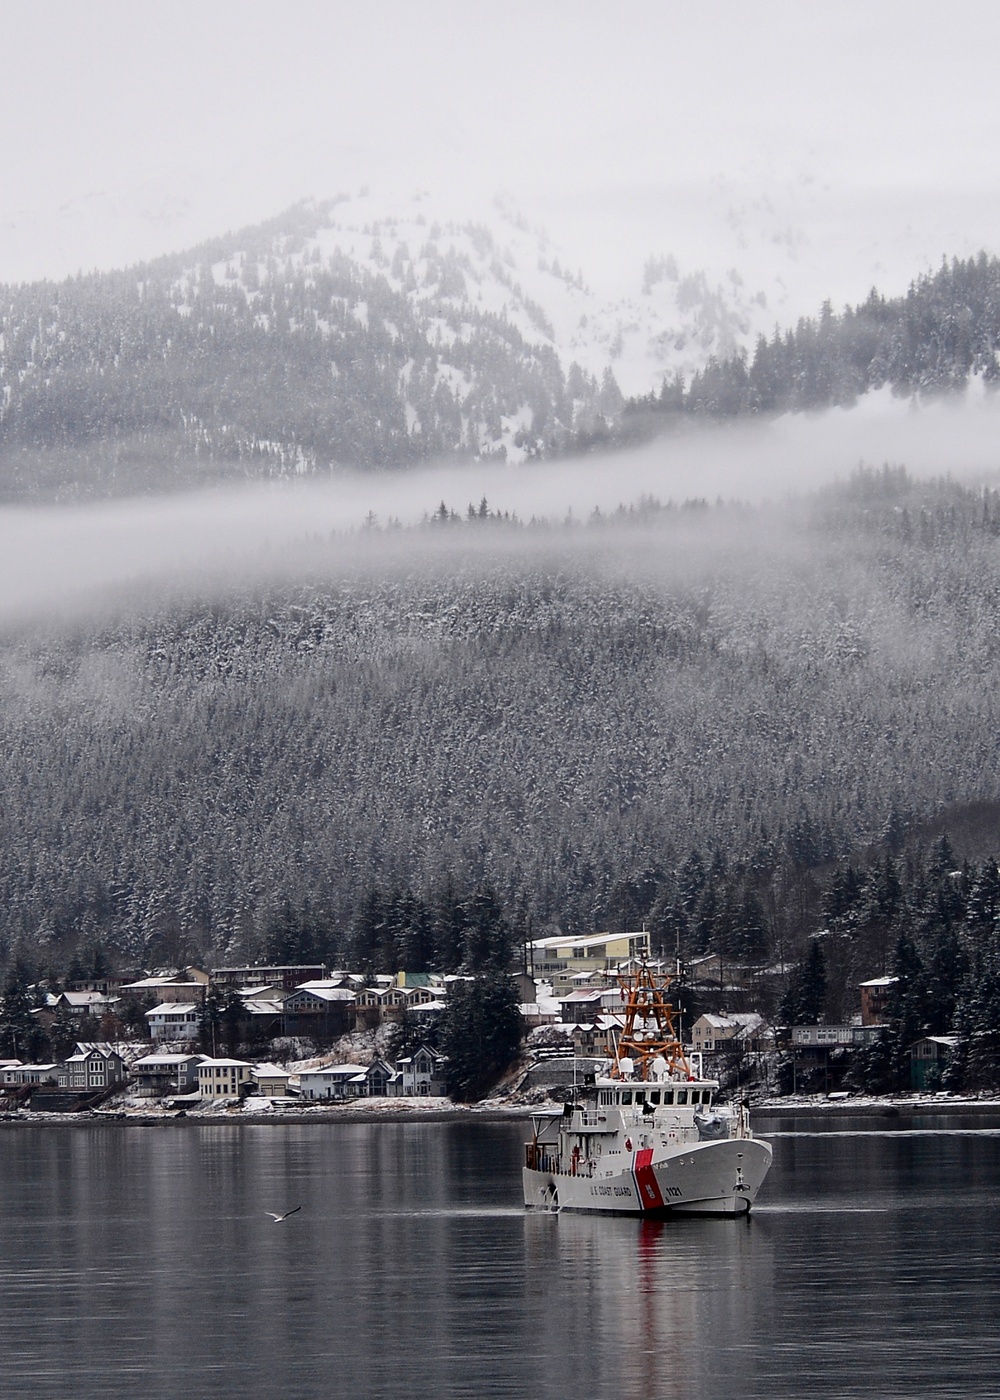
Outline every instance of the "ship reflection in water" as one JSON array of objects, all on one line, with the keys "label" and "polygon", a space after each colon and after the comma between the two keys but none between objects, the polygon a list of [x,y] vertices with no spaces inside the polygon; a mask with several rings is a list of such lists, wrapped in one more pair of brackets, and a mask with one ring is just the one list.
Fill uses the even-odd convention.
[{"label": "ship reflection in water", "polygon": [[[366,1400],[385,1396],[628,1400],[833,1397],[997,1396],[1000,1361],[994,1314],[1000,1271],[995,1245],[999,1224],[1000,1134],[965,1123],[900,1119],[889,1133],[839,1120],[835,1131],[758,1116],[757,1132],[773,1131],[774,1164],[749,1218],[646,1218],[523,1210],[521,1180],[525,1123],[476,1122],[140,1129],[108,1124],[9,1128],[0,1133],[0,1346],[4,1398],[133,1400],[209,1394],[222,1400]],[[276,1229],[266,1213],[303,1207]]]}]

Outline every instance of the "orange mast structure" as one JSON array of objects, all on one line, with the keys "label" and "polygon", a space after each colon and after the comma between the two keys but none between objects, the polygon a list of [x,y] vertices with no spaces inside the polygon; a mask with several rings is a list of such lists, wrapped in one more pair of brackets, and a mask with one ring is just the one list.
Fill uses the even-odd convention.
[{"label": "orange mast structure", "polygon": [[675,1031],[673,1005],[664,998],[673,979],[667,974],[654,974],[644,961],[635,972],[616,974],[624,1002],[623,1027],[618,1039],[612,1076],[617,1077],[621,1074],[619,1066],[622,1059],[627,1057],[633,1061],[639,1080],[652,1079],[651,1066],[658,1056],[665,1060],[669,1077],[691,1078],[691,1071]]}]

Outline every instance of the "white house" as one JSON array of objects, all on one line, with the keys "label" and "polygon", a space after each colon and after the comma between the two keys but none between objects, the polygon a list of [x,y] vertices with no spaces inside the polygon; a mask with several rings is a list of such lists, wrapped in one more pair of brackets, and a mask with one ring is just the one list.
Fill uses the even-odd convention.
[{"label": "white house", "polygon": [[366,1095],[368,1088],[367,1067],[355,1064],[339,1064],[300,1073],[300,1093],[302,1099],[342,1100]]},{"label": "white house", "polygon": [[118,1007],[121,1001],[120,997],[108,995],[98,991],[65,991],[58,993],[47,993],[45,999],[46,1005],[45,1009],[54,1013],[62,1009],[77,1017],[89,1015],[99,1018]]},{"label": "white house", "polygon": [[171,1002],[162,1002],[145,1013],[151,1039],[155,1042],[172,1041],[184,1041],[196,1039],[200,1030],[202,1007],[193,1003]]}]

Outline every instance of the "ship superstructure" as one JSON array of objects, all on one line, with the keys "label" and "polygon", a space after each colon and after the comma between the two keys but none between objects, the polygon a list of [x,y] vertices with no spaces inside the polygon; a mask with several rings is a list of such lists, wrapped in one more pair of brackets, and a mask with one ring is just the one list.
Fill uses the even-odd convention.
[{"label": "ship superstructure", "polygon": [[675,1031],[674,1006],[666,999],[671,979],[644,963],[618,976],[624,1004],[614,1054],[606,1069],[559,1110],[534,1113],[523,1173],[525,1206],[638,1213],[691,1213],[743,1214],[749,1211],[771,1164],[771,1145],[752,1136],[746,1105],[717,1105],[718,1082],[693,1071]]}]

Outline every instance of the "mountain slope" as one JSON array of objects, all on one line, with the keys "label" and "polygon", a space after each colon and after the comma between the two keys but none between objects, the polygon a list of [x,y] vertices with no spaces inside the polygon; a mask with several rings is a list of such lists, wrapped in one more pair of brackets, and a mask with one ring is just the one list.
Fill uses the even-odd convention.
[{"label": "mountain slope", "polygon": [[351,466],[375,469],[448,454],[516,460],[598,440],[622,408],[621,375],[627,391],[644,390],[668,369],[690,372],[710,353],[729,354],[752,329],[737,278],[717,289],[701,274],[683,276],[670,258],[653,259],[635,276],[636,297],[606,304],[588,290],[582,272],[565,268],[545,237],[501,204],[492,209],[491,223],[436,223],[416,197],[404,217],[382,213],[367,197],[299,206],[271,223],[126,271],[4,289],[0,297],[0,490],[6,497],[73,491],[105,493],[231,475],[270,476]]}]

